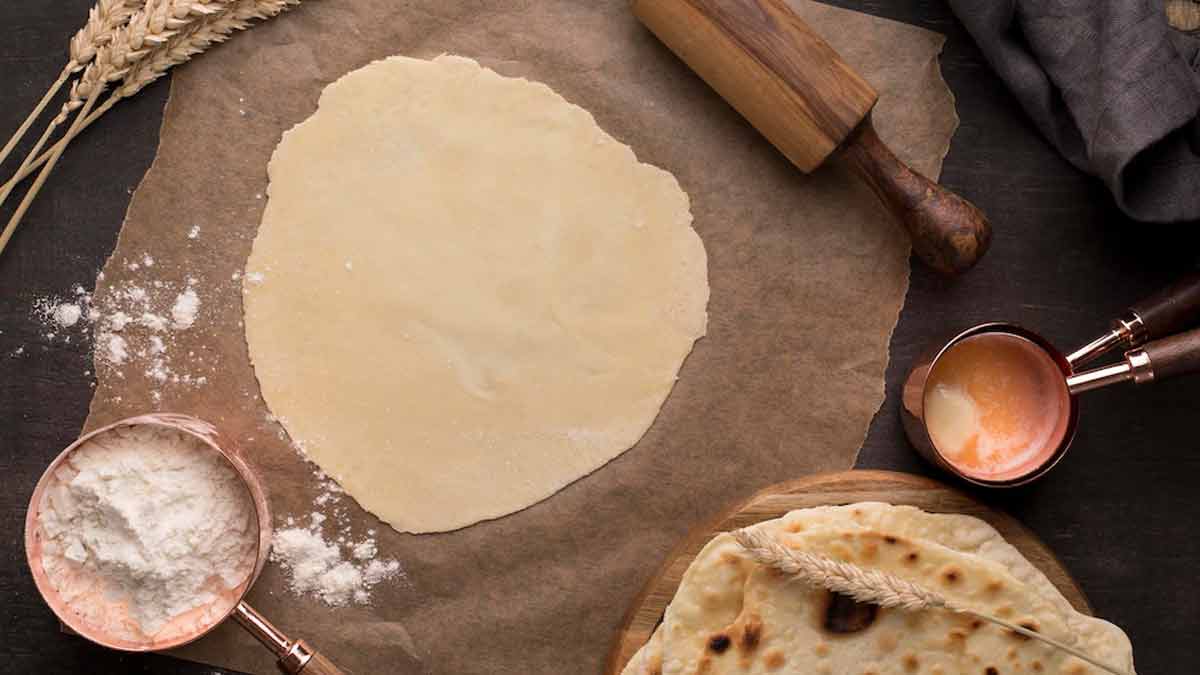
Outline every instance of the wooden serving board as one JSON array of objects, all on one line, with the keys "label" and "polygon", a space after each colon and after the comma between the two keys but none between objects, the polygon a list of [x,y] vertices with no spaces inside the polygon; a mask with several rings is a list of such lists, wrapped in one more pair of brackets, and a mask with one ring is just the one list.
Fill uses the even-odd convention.
[{"label": "wooden serving board", "polygon": [[1014,518],[984,505],[956,490],[924,477],[888,471],[849,471],[816,475],[771,486],[724,511],[708,522],[693,528],[646,584],[628,612],[608,658],[604,672],[608,675],[619,675],[630,658],[649,638],[661,620],[666,607],[674,596],[685,571],[704,545],[717,534],[781,516],[792,510],[827,505],[838,505],[868,501],[915,506],[929,512],[959,513],[978,517],[994,527],[1053,583],[1079,611],[1090,614],[1092,610],[1082,590],[1049,548]]}]

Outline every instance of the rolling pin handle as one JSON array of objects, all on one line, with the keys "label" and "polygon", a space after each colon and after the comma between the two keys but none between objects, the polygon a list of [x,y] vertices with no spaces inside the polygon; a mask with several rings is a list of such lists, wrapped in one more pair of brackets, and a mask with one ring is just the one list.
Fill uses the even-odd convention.
[{"label": "rolling pin handle", "polygon": [[1130,346],[1136,347],[1146,340],[1158,339],[1200,325],[1200,272],[1194,272],[1175,284],[1131,307],[1130,311],[1140,329],[1130,342]]},{"label": "rolling pin handle", "polygon": [[957,275],[973,267],[988,249],[991,239],[991,226],[982,212],[971,203],[938,185],[901,162],[878,136],[868,114],[841,146],[840,153],[845,162],[859,175],[910,233],[914,251],[920,259],[935,269],[947,275]]},{"label": "rolling pin handle", "polygon": [[[1142,347],[1141,351],[1145,354],[1151,374],[1142,381],[1152,380],[1156,381],[1172,377],[1200,372],[1200,329],[1194,329],[1184,333],[1151,342]],[[1135,351],[1129,357],[1139,353]]]}]

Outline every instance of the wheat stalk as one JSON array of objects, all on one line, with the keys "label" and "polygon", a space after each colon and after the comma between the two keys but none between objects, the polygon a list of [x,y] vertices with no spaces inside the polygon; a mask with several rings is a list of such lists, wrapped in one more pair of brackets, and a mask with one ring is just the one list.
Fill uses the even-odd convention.
[{"label": "wheat stalk", "polygon": [[114,39],[110,48],[99,50],[95,60],[72,87],[70,98],[54,122],[60,124],[89,97],[94,88],[104,89],[109,83],[123,78],[147,58],[152,58],[156,49],[169,46],[180,34],[212,17],[217,16],[229,5],[231,0],[148,0],[142,11],[136,13]]},{"label": "wheat stalk", "polygon": [[779,543],[768,532],[752,529],[741,529],[731,532],[735,540],[757,563],[777,570],[809,585],[833,591],[858,601],[886,608],[898,608],[911,611],[936,609],[971,616],[997,625],[1030,638],[1038,640],[1066,652],[1114,675],[1133,675],[1126,671],[1107,665],[1072,647],[1032,630],[962,606],[927,588],[896,576],[805,552],[793,550]]},{"label": "wheat stalk", "polygon": [[[145,37],[150,25],[150,18],[155,9],[164,0],[147,0],[144,6],[130,17],[127,24],[119,28],[101,45],[90,54],[91,60],[80,77],[71,87],[69,99],[63,106],[61,112],[49,123],[39,139],[22,162],[16,174],[31,168],[32,163],[55,130],[94,93],[98,95],[109,82],[120,79],[127,72],[129,65],[146,54]],[[0,205],[5,201],[15,186],[15,182],[11,181],[0,192]],[[60,153],[52,150],[49,156],[56,162]],[[32,200],[28,195],[22,204]]]},{"label": "wheat stalk", "polygon": [[[127,82],[115,91],[122,95],[116,99],[110,98],[88,116],[77,130],[82,131],[109,110],[122,98],[127,98],[165,73],[166,69],[180,64],[212,44],[222,42],[234,32],[246,28],[254,19],[265,20],[299,4],[302,0],[236,0],[226,11],[208,18],[197,35],[192,38],[194,44],[189,48],[182,44],[170,48],[172,57],[168,59],[161,56],[155,61],[156,67],[140,71],[135,77],[126,77]],[[69,141],[73,136],[69,135],[16,174],[9,182],[0,187],[0,192],[11,189],[47,161],[53,149]]]},{"label": "wheat stalk", "polygon": [[[63,138],[44,154],[31,161],[33,153],[9,182],[0,188],[0,203],[15,186],[39,166],[46,165],[0,236],[0,253],[4,249],[47,174],[71,140],[120,101],[133,95],[168,72],[170,68],[183,63],[215,44],[225,41],[235,32],[249,27],[253,21],[269,19],[299,4],[299,0],[174,0],[158,5],[150,0],[144,10],[135,15],[119,37],[122,47],[115,50],[106,47],[98,52],[96,59],[72,89],[72,97],[59,116],[63,118],[77,108],[84,108]],[[109,83],[118,79],[123,81],[102,105],[92,112],[90,105]],[[99,66],[102,52],[105,58],[105,65]],[[147,44],[157,44],[157,49],[148,48]],[[87,77],[95,66],[95,75]]]},{"label": "wheat stalk", "polygon": [[110,41],[117,29],[124,25],[135,11],[144,4],[145,0],[100,0],[89,11],[88,19],[70,40],[68,53],[69,59],[57,78],[32,111],[0,150],[0,165],[5,160],[72,74],[77,73],[93,60],[98,50]]},{"label": "wheat stalk", "polygon": [[[218,12],[230,0],[139,0],[141,8],[125,16],[126,24],[112,29],[106,36],[99,33],[105,27],[102,21],[88,23],[72,40],[74,71],[81,70],[84,58],[89,62],[81,77],[72,85],[68,101],[63,105],[59,115],[52,120],[20,166],[17,175],[33,169],[32,164],[54,131],[69,118],[70,114],[81,107],[94,90],[103,90],[109,83],[121,79],[132,66],[147,56],[153,49],[166,43],[176,31],[199,18]],[[0,189],[0,205],[4,202],[15,186],[15,182],[11,181]],[[109,18],[121,18],[124,12],[119,12]]]}]

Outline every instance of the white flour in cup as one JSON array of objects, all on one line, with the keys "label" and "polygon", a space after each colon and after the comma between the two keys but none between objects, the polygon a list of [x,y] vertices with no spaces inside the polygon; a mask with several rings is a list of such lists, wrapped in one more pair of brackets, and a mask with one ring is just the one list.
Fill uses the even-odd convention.
[{"label": "white flour in cup", "polygon": [[202,629],[224,616],[237,600],[239,587],[249,579],[255,561],[258,533],[253,503],[240,477],[221,455],[190,434],[164,427],[145,425],[118,428],[100,435],[77,448],[56,472],[41,501],[42,565],[49,581],[69,608],[87,625],[110,636],[133,642],[160,641]]}]

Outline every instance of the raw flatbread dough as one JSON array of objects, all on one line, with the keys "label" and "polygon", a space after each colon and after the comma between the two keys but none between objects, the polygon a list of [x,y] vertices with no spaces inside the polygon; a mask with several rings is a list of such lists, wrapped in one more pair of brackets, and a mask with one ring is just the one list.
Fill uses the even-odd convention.
[{"label": "raw flatbread dough", "polygon": [[444,55],[430,61],[395,56],[352,72],[325,88],[316,114],[284,135],[269,165],[269,201],[247,265],[244,290],[246,339],[264,399],[298,446],[365,507],[398,530],[418,533],[452,530],[530,506],[599,467],[636,443],[655,418],[695,340],[705,334],[708,287],[704,246],[692,227],[688,198],[670,173],[637,161],[632,150],[600,130],[591,115],[542,84],[500,75],[468,59]]}]

